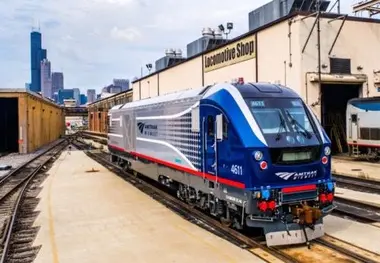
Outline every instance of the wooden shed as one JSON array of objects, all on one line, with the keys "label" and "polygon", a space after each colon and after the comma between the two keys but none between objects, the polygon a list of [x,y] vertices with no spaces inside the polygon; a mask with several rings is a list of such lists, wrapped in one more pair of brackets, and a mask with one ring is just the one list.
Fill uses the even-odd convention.
[{"label": "wooden shed", "polygon": [[0,121],[2,128],[0,131],[0,153],[8,153],[12,152],[27,153],[33,152],[42,146],[55,140],[64,135],[65,127],[65,118],[63,108],[38,94],[25,89],[0,89]]}]

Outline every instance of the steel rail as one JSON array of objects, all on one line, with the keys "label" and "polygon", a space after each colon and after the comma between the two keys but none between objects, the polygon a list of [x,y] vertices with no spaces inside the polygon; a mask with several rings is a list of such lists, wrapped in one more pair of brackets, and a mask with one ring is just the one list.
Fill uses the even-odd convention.
[{"label": "steel rail", "polygon": [[[2,239],[3,243],[3,249],[2,254],[0,259],[0,263],[4,263],[7,258],[10,246],[11,246],[11,239],[13,232],[13,228],[16,222],[18,212],[19,212],[21,202],[24,195],[27,190],[30,183],[46,164],[52,160],[54,156],[55,156],[67,146],[65,145],[60,148],[46,160],[41,163],[31,172],[24,178],[19,182],[9,191],[0,199],[0,201],[4,200],[7,197],[13,192],[21,187],[20,193],[12,209],[13,210],[10,221],[6,224],[4,232]],[[36,161],[43,156],[49,154],[53,150],[57,148],[63,144],[66,140],[62,140],[39,155],[16,169],[8,176],[5,178],[11,178],[11,176],[22,171],[24,169],[29,165]],[[2,180],[2,185],[7,181]]]},{"label": "steel rail", "polygon": [[17,173],[29,164],[30,164],[56,147],[66,141],[65,139],[60,139],[62,140],[45,150],[41,153],[31,159],[14,169],[10,171],[10,172],[0,179],[0,186],[5,182],[11,177]]},{"label": "steel rail", "polygon": [[[348,244],[347,242],[331,236],[325,234],[325,238],[316,239],[314,242],[331,249],[339,252],[344,255],[346,255],[358,261],[366,263],[374,263],[379,262],[380,256],[380,255],[376,253],[360,247],[356,246],[352,244]],[[364,256],[359,254],[352,251],[353,250],[358,250],[363,253],[366,255]],[[344,244],[341,246],[337,245],[340,243]],[[348,246],[350,248],[344,248],[344,246]],[[378,259],[376,260],[372,259],[374,258]]]},{"label": "steel rail", "polygon": [[364,191],[370,193],[380,194],[380,181],[377,181],[360,178],[343,175],[334,173],[332,175],[335,180],[338,187],[345,188],[353,190],[358,190],[362,192]]},{"label": "steel rail", "polygon": [[351,218],[364,223],[373,223],[380,222],[380,207],[369,204],[364,203],[335,196],[334,199],[335,199],[334,203],[337,207],[334,209],[333,213],[348,216]]}]

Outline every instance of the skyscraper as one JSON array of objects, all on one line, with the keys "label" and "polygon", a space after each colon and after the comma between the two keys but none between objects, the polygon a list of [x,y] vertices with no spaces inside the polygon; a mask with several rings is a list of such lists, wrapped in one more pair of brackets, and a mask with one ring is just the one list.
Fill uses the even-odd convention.
[{"label": "skyscraper", "polygon": [[43,59],[40,64],[41,64],[41,70],[40,68],[41,74],[41,92],[44,97],[52,98],[53,96],[52,88],[51,69],[51,63],[47,59]]},{"label": "skyscraper", "polygon": [[63,104],[64,99],[74,99],[74,90],[72,89],[63,89],[58,91],[58,102],[59,104]]},{"label": "skyscraper", "polygon": [[78,107],[80,104],[80,92],[79,88],[74,88],[73,91],[73,99],[75,99]]},{"label": "skyscraper", "polygon": [[80,105],[85,105],[87,102],[87,96],[84,94],[80,94]]},{"label": "skyscraper", "polygon": [[64,77],[62,72],[53,72],[52,75],[52,89],[53,93],[60,91],[58,90],[64,89]]},{"label": "skyscraper", "polygon": [[114,85],[117,86],[121,87],[121,90],[124,91],[128,90],[129,88],[129,80],[127,79],[114,79],[113,82]]},{"label": "skyscraper", "polygon": [[88,103],[92,103],[96,101],[96,90],[94,89],[88,89],[87,92],[87,99]]},{"label": "skyscraper", "polygon": [[37,92],[41,91],[41,65],[40,63],[42,60],[47,58],[47,53],[46,49],[42,49],[42,46],[41,33],[34,31],[30,34],[31,44],[31,81],[30,90]]}]

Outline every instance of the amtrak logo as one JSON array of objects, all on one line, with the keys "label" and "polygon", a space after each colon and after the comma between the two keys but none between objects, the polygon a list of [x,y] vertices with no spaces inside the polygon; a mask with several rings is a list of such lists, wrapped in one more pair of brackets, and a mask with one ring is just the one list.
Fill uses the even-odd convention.
[{"label": "amtrak logo", "polygon": [[152,136],[157,136],[157,129],[158,129],[157,125],[147,124],[143,122],[139,122],[138,121],[137,126],[141,134]]},{"label": "amtrak logo", "polygon": [[290,172],[280,172],[274,174],[284,180],[300,180],[314,178],[317,176],[317,171],[315,170],[316,171],[300,172],[301,173],[294,172],[288,173]]},{"label": "amtrak logo", "polygon": [[143,122],[138,122],[137,125],[140,132],[141,133],[143,133],[145,125]]}]

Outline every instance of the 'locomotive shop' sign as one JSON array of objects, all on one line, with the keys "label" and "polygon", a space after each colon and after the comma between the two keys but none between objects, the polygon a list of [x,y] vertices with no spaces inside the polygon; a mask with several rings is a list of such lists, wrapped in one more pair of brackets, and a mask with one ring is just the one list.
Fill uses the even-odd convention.
[{"label": "'locomotive shop' sign", "polygon": [[204,55],[204,72],[208,72],[227,66],[234,64],[254,58],[255,58],[256,54],[255,39],[255,34],[246,38],[237,41],[221,48],[211,52]]}]

